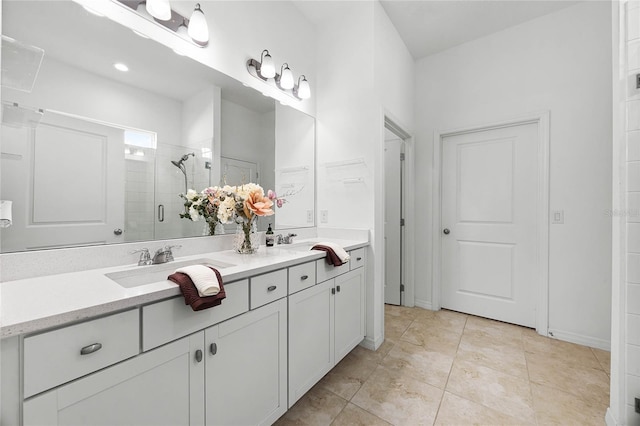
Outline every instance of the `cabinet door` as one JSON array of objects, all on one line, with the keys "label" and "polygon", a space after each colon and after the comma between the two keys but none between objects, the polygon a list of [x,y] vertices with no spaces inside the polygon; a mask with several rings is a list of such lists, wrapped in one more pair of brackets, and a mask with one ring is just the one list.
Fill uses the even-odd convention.
[{"label": "cabinet door", "polygon": [[335,278],[335,287],[336,291],[335,300],[335,362],[336,364],[363,340],[365,332],[365,298],[364,273],[362,267],[339,276]]},{"label": "cabinet door", "polygon": [[289,408],[334,366],[334,297],[332,293],[334,280],[330,280],[289,296]]},{"label": "cabinet door", "polygon": [[282,299],[205,330],[206,354],[206,425],[242,425],[273,424],[287,409],[287,314],[286,299]]},{"label": "cabinet door", "polygon": [[23,408],[24,425],[141,425],[196,425],[204,423],[204,362],[196,360],[195,352],[203,349],[203,333],[197,333],[88,376],[25,401]]}]

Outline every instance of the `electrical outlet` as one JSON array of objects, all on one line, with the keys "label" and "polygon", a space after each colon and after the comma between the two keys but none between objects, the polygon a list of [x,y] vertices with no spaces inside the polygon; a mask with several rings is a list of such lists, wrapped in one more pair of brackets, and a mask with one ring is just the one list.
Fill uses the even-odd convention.
[{"label": "electrical outlet", "polygon": [[328,210],[321,210],[320,215],[321,213],[321,222],[324,223],[328,223]]},{"label": "electrical outlet", "polygon": [[635,398],[635,411],[636,413],[640,413],[640,398]]},{"label": "electrical outlet", "polygon": [[307,210],[307,223],[313,223],[314,219],[313,210]]},{"label": "electrical outlet", "polygon": [[553,211],[552,212],[551,223],[554,224],[564,224],[564,211],[562,210],[555,210]]}]

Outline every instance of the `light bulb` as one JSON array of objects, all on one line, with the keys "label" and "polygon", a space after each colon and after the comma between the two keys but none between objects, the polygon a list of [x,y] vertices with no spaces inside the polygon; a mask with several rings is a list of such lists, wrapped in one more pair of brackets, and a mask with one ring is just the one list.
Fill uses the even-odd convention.
[{"label": "light bulb", "polygon": [[285,90],[292,89],[294,86],[294,79],[293,74],[289,67],[287,63],[284,63],[281,69],[281,73],[279,83],[280,87]]},{"label": "light bulb", "polygon": [[167,21],[171,19],[172,14],[170,5],[169,0],[146,0],[146,9],[149,14],[155,18],[163,21]]},{"label": "light bulb", "polygon": [[304,75],[302,75],[299,79],[297,91],[297,96],[302,99],[307,99],[311,96],[309,83]]},{"label": "light bulb", "polygon": [[268,51],[269,50],[264,50],[262,54],[260,69],[260,75],[265,78],[271,78],[275,77],[276,72],[275,71],[275,66],[273,60]]},{"label": "light bulb", "polygon": [[200,44],[204,44],[208,43],[209,39],[209,32],[207,22],[204,14],[200,7],[200,4],[196,4],[195,8],[190,18],[188,29],[188,35],[196,42]]}]

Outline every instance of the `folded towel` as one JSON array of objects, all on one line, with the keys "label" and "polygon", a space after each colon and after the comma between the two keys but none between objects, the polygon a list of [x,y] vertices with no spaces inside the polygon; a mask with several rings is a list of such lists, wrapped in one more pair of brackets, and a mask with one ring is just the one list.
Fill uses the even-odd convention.
[{"label": "folded towel", "polygon": [[319,250],[327,252],[325,257],[327,264],[335,266],[339,266],[344,264],[348,262],[350,258],[349,254],[340,246],[337,244],[329,242],[322,242],[314,245],[311,249],[314,250]]},{"label": "folded towel", "polygon": [[211,268],[204,265],[192,265],[180,268],[175,271],[176,272],[185,274],[189,276],[198,290],[198,293],[200,297],[217,295],[220,289],[219,279]]},{"label": "folded towel", "polygon": [[190,305],[193,310],[197,311],[217,306],[221,304],[226,295],[219,271],[214,268],[210,268],[215,274],[218,280],[220,291],[216,295],[203,297],[199,295],[198,291],[190,277],[186,274],[180,272],[176,272],[170,275],[168,279],[177,284],[178,284],[185,300],[185,304]]}]

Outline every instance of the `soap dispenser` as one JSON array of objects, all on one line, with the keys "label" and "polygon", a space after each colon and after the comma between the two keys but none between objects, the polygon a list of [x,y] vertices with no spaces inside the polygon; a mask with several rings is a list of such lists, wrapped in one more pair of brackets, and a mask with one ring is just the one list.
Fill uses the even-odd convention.
[{"label": "soap dispenser", "polygon": [[274,233],[271,227],[271,224],[269,224],[265,235],[266,241],[266,246],[268,247],[272,247],[274,246],[275,236],[274,238]]}]

